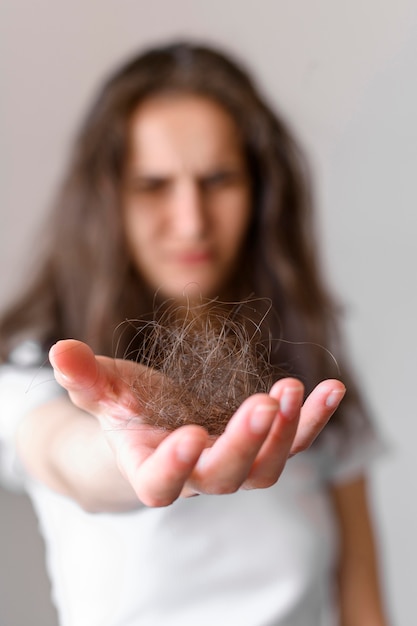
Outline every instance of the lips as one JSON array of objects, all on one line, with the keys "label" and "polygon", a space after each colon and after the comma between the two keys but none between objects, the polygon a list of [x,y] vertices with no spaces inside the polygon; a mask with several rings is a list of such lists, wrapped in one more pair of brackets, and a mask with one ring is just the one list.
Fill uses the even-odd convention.
[{"label": "lips", "polygon": [[177,253],[172,255],[172,260],[180,264],[197,264],[209,262],[213,259],[213,254],[208,251],[204,251],[197,250],[193,251],[186,251]]}]

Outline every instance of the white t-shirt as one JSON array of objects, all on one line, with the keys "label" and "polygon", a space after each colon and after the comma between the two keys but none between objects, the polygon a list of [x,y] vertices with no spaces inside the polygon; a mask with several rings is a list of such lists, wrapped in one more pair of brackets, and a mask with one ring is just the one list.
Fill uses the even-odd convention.
[{"label": "white t-shirt", "polygon": [[73,501],[54,492],[25,475],[14,452],[14,433],[21,418],[28,411],[61,393],[49,367],[39,368],[5,365],[0,368],[0,458],[3,482],[16,486],[21,484],[29,493],[38,516],[46,547],[47,565],[52,584],[52,592],[62,626],[235,626],[335,626],[337,620],[332,601],[332,582],[337,561],[338,537],[327,489],[329,482],[348,481],[360,473],[379,450],[380,444],[373,435],[362,437],[353,450],[338,458],[331,444],[327,452],[314,448],[291,459],[277,484],[265,490],[242,491],[226,496],[202,496],[179,500],[167,507],[154,509],[141,506],[131,513],[91,514],[84,511]]}]

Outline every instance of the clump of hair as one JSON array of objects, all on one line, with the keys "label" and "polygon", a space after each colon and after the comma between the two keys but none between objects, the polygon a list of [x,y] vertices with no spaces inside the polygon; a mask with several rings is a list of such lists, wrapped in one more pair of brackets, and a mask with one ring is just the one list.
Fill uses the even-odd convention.
[{"label": "clump of hair", "polygon": [[[228,304],[217,301],[200,299],[196,304],[187,300],[182,304],[168,302],[158,309],[150,321],[135,322],[139,351],[133,355],[125,354],[126,358],[134,358],[149,368],[149,376],[138,378],[133,387],[142,406],[141,416],[145,422],[167,430],[173,430],[185,424],[197,424],[203,426],[210,435],[218,435],[222,433],[231,417],[245,399],[255,393],[269,391],[274,373],[269,358],[269,345],[262,339],[261,324],[264,315],[256,312],[255,301],[248,301],[244,304]],[[250,315],[245,314],[245,308],[250,307]]]}]

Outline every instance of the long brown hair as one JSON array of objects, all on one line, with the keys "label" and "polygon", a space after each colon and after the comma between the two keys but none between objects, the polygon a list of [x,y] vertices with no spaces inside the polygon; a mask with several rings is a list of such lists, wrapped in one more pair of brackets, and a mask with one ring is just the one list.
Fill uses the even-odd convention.
[{"label": "long brown hair", "polygon": [[[125,64],[105,82],[87,116],[76,140],[68,172],[55,203],[42,263],[36,279],[0,322],[0,349],[3,360],[17,342],[26,337],[40,341],[45,350],[59,338],[71,337],[86,341],[100,354],[113,354],[113,331],[122,320],[140,317],[152,308],[152,296],[134,268],[127,252],[121,222],[121,188],[126,160],[129,122],[136,107],[148,97],[164,92],[199,94],[214,100],[230,112],[240,131],[252,179],[253,195],[253,221],[235,285],[242,297],[253,295],[271,300],[273,314],[270,329],[272,337],[284,340],[276,358],[292,374],[300,376],[309,388],[321,378],[338,375],[334,363],[324,348],[334,346],[335,318],[334,306],[325,289],[318,265],[308,170],[304,158],[287,125],[269,106],[245,71],[236,63],[218,51],[203,46],[180,42],[147,51]],[[132,336],[123,332],[123,341],[131,342]]]}]

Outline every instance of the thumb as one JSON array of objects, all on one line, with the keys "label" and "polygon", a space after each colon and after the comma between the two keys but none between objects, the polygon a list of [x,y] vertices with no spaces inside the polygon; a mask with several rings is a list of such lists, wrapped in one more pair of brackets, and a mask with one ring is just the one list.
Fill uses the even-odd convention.
[{"label": "thumb", "polygon": [[96,356],[89,346],[82,342],[74,340],[64,340],[56,343],[50,350],[49,356],[57,382],[68,391],[71,399],[76,406],[98,417],[107,417],[118,420],[125,420],[137,415],[140,410],[140,405],[138,395],[134,393],[132,387],[139,377],[143,376],[147,368],[131,361],[117,360],[108,357]]}]

